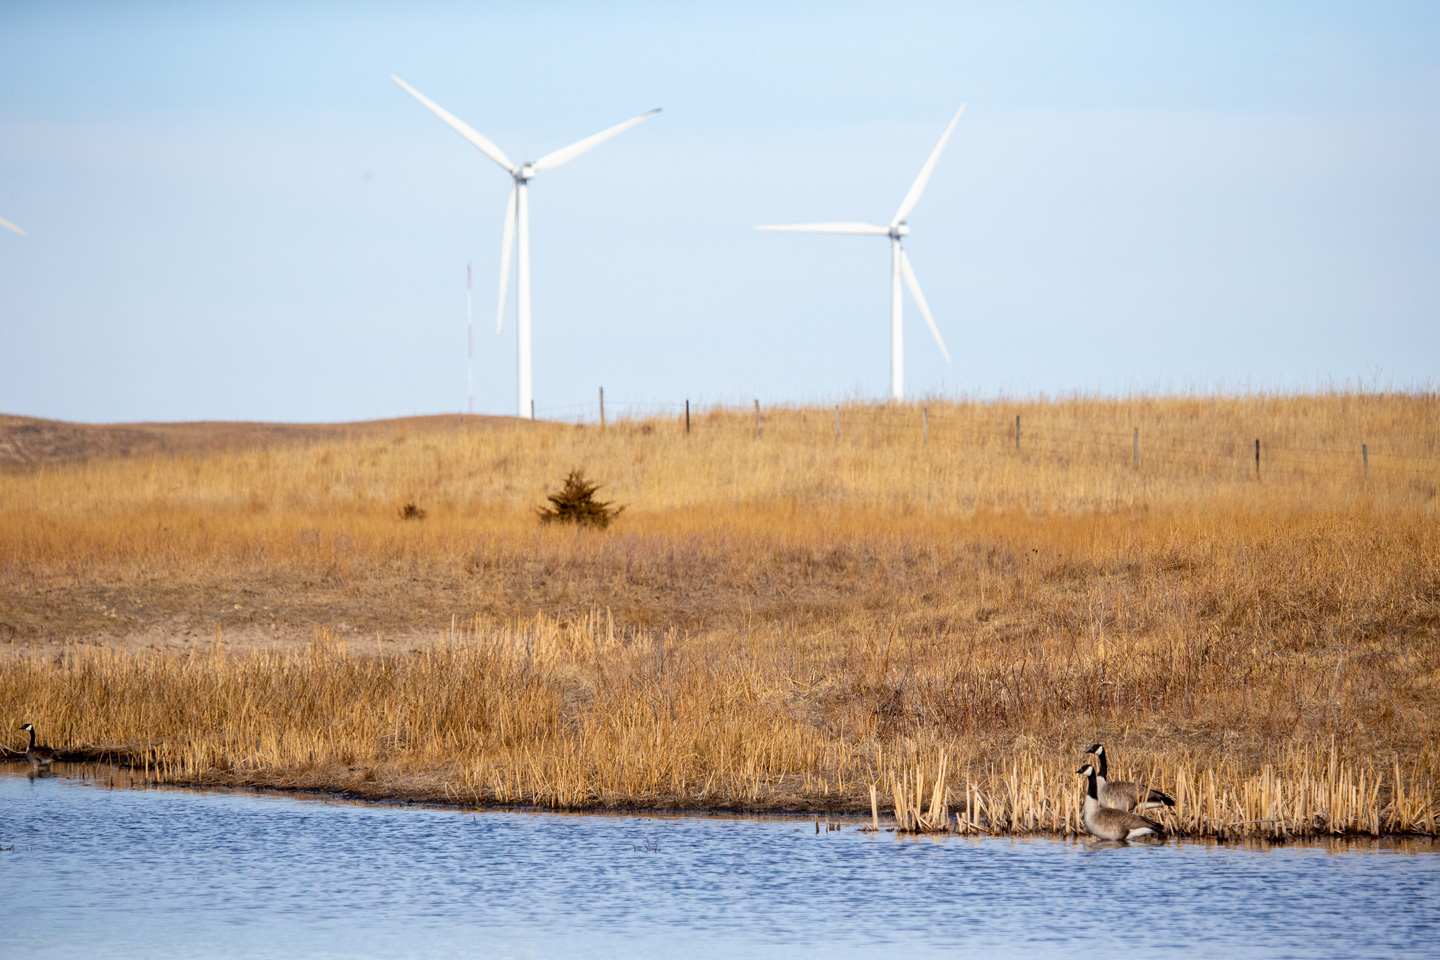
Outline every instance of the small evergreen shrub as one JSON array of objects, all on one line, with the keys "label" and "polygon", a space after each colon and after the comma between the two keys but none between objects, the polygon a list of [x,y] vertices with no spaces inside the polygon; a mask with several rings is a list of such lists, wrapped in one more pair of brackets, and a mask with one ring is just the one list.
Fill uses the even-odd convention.
[{"label": "small evergreen shrub", "polygon": [[577,468],[569,472],[560,491],[546,496],[551,506],[537,508],[537,513],[543,523],[557,522],[604,528],[623,512],[625,506],[613,507],[613,501],[599,501],[594,497],[601,485],[586,479],[581,469]]}]

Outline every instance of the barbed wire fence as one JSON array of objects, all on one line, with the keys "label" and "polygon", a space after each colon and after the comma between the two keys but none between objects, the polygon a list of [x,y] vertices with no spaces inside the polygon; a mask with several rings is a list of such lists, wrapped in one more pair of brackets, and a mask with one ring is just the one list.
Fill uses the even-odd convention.
[{"label": "barbed wire fence", "polygon": [[1002,405],[986,403],[983,414],[973,408],[962,413],[943,401],[883,404],[852,402],[822,406],[764,406],[756,399],[751,406],[605,399],[602,391],[595,401],[537,409],[538,419],[585,426],[648,427],[653,430],[667,422],[678,431],[742,430],[756,441],[821,443],[849,441],[877,446],[914,445],[1013,453],[1019,458],[1094,462],[1101,459],[1139,471],[1164,468],[1245,470],[1259,482],[1271,476],[1348,469],[1359,480],[1393,478],[1440,484],[1440,436],[1430,429],[1405,438],[1403,445],[1390,435],[1323,442],[1293,435],[1267,436],[1261,427],[1244,434],[1215,436],[1216,426],[1148,424],[1125,429],[1069,423],[1019,403],[1031,413],[1001,414]]}]

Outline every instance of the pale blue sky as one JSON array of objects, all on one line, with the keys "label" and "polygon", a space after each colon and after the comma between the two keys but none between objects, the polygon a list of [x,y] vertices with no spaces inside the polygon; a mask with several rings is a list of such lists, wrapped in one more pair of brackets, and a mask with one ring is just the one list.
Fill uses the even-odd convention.
[{"label": "pale blue sky", "polygon": [[388,81],[395,72],[517,157],[533,158],[657,105],[664,113],[532,183],[536,403],[541,415],[578,413],[603,383],[612,402],[797,402],[885,396],[888,380],[888,252],[883,238],[756,234],[754,224],[837,219],[887,221],[958,104],[969,106],[914,215],[907,250],[955,361],[947,366],[906,295],[907,388],[910,395],[1309,387],[1336,384],[1433,386],[1440,346],[1440,6],[1421,4],[913,4],[728,4],[706,12],[687,5],[502,4],[310,7],[116,3],[0,5],[0,215],[25,227],[28,238],[0,231],[0,411],[80,420],[193,419],[343,420],[463,409],[465,398],[464,266],[475,264],[477,411],[514,412],[514,310],[497,340],[493,317],[507,176]]}]

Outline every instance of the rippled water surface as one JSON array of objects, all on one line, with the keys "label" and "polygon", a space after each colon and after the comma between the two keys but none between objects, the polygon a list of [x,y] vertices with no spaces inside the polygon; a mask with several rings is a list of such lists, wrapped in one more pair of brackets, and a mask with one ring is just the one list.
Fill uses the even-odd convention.
[{"label": "rippled water surface", "polygon": [[58,776],[31,780],[11,764],[0,781],[0,900],[5,911],[1,957],[757,957],[1087,956],[1119,950],[1145,956],[1435,956],[1440,953],[1440,856],[1429,842],[1367,846],[1291,846],[1266,850],[1196,844],[1101,847],[1062,841],[954,838],[919,840],[861,834],[853,827],[817,834],[812,821],[545,815],[350,805],[253,794],[111,789]]}]

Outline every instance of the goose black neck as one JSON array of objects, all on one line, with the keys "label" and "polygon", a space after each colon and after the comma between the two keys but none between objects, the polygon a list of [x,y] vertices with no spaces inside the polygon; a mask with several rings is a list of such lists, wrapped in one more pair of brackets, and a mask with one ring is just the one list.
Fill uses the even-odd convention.
[{"label": "goose black neck", "polygon": [[1087,776],[1087,796],[1098,801],[1096,772],[1093,766]]},{"label": "goose black neck", "polygon": [[27,753],[35,747],[36,734],[32,726],[28,731],[29,737],[29,743],[27,749]]},{"label": "goose black neck", "polygon": [[1108,778],[1107,769],[1107,763],[1106,754],[1102,748],[1096,755],[1097,759],[1096,769],[1099,776],[1103,778]]}]

